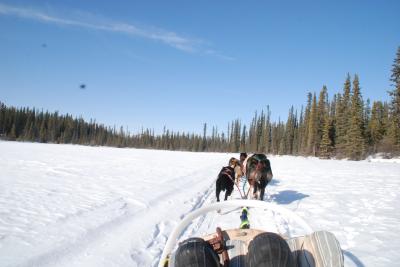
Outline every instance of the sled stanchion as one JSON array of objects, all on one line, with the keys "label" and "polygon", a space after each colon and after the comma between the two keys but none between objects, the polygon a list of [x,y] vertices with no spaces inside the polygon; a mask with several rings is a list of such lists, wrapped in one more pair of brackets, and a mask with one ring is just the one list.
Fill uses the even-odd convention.
[{"label": "sled stanchion", "polygon": [[273,210],[278,212],[292,219],[296,222],[305,230],[307,234],[312,232],[311,227],[300,217],[293,212],[287,209],[276,205],[272,203],[262,201],[254,200],[229,200],[231,201],[218,202],[194,211],[185,216],[181,222],[177,225],[171,233],[166,243],[159,262],[158,266],[163,267],[163,264],[174,248],[178,239],[186,228],[195,218],[200,216],[211,211],[217,211],[218,209],[235,207],[234,208],[246,207],[259,208],[269,210]]},{"label": "sled stanchion", "polygon": [[228,253],[225,246],[225,242],[224,240],[222,231],[220,227],[217,227],[216,229],[217,235],[221,240],[223,242],[222,245],[222,253],[223,263],[224,261],[223,267],[228,267],[230,261]]}]

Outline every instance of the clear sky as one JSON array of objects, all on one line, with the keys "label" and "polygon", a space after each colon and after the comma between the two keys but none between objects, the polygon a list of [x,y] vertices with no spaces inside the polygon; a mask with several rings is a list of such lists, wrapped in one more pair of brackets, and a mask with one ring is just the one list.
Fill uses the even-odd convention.
[{"label": "clear sky", "polygon": [[400,1],[177,1],[85,1],[79,0],[49,1],[0,1],[0,101],[12,106],[27,106],[92,118],[107,125],[128,126],[130,131],[138,131],[142,126],[160,132],[164,125],[173,130],[201,133],[203,123],[225,130],[229,121],[238,118],[247,124],[255,112],[270,106],[273,120],[286,119],[291,104],[299,110],[306,101],[306,92],[318,92],[325,83],[330,97],[341,90],[347,73],[359,75],[364,99],[388,101],[387,91],[390,87],[390,71],[400,40]]}]

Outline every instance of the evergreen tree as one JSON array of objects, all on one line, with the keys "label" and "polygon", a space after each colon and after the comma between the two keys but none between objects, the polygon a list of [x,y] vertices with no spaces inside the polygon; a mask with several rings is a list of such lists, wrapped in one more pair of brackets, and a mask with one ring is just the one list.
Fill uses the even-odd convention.
[{"label": "evergreen tree", "polygon": [[46,130],[44,117],[43,120],[41,122],[39,134],[39,141],[43,143],[45,143],[47,139],[46,134]]},{"label": "evergreen tree", "polygon": [[392,66],[392,70],[391,79],[390,79],[393,83],[394,89],[388,93],[391,95],[390,111],[390,124],[389,128],[388,135],[392,144],[393,144],[396,151],[400,153],[400,48],[399,46],[396,55],[396,57]]},{"label": "evergreen tree", "polygon": [[293,117],[293,138],[292,153],[290,154],[294,155],[298,155],[299,151],[298,149],[299,145],[299,126],[298,115],[297,110],[296,110]]},{"label": "evergreen tree", "polygon": [[294,109],[292,105],[289,111],[287,123],[286,124],[281,153],[284,154],[289,154],[289,155],[293,154],[294,141],[295,133],[296,121],[294,113]]},{"label": "evergreen tree", "polygon": [[248,150],[246,148],[246,139],[247,135],[246,130],[246,125],[244,125],[242,131],[240,143],[240,151],[244,151]]},{"label": "evergreen tree", "polygon": [[378,152],[378,147],[385,133],[385,115],[384,106],[382,102],[381,101],[377,101],[373,103],[371,114],[371,118],[369,124],[370,134],[372,149],[372,153],[374,153]]},{"label": "evergreen tree", "polygon": [[0,101],[0,137],[1,139],[2,135],[5,135],[5,129],[4,131],[5,127],[6,113],[6,108],[5,104]]},{"label": "evergreen tree", "polygon": [[16,140],[17,136],[16,132],[16,128],[15,124],[13,124],[11,130],[10,134],[9,136],[10,140]]},{"label": "evergreen tree", "polygon": [[317,105],[316,96],[314,92],[313,99],[310,114],[308,129],[308,145],[307,143],[308,149],[308,154],[311,155],[316,156],[316,148],[317,132],[318,128],[317,127],[317,118],[318,120],[317,113]]},{"label": "evergreen tree", "polygon": [[207,123],[204,123],[203,128],[203,133],[202,144],[201,151],[203,151],[203,152],[207,150],[207,138],[206,140],[207,132]]},{"label": "evergreen tree", "polygon": [[279,128],[278,126],[280,123],[279,119],[278,121],[278,125],[277,123],[273,123],[272,125],[271,134],[271,153],[274,154],[278,154],[279,150],[279,146],[280,142],[279,137]]},{"label": "evergreen tree", "polygon": [[338,99],[338,107],[336,111],[336,125],[335,129],[336,133],[336,153],[340,158],[345,152],[346,146],[348,142],[347,138],[349,137],[347,132],[349,128],[350,122],[349,123],[350,103],[351,79],[348,73],[343,89],[343,93]]},{"label": "evergreen tree", "polygon": [[363,113],[364,115],[363,107],[363,103],[359,85],[358,75],[355,75],[353,82],[353,89],[351,101],[351,108],[350,112],[351,116],[346,149],[346,156],[353,160],[362,160],[365,156],[365,143],[364,128]]},{"label": "evergreen tree", "polygon": [[265,151],[265,141],[264,143],[265,137],[265,126],[266,120],[265,115],[263,109],[257,123],[257,152],[262,153]]},{"label": "evergreen tree", "polygon": [[371,135],[370,122],[371,116],[371,112],[370,99],[367,99],[367,100],[364,106],[364,117],[363,115],[364,127],[365,130],[364,134],[365,138],[366,146],[368,149],[368,153],[370,152],[369,149],[370,148],[372,144]]},{"label": "evergreen tree", "polygon": [[301,152],[303,154],[308,154],[308,148],[309,130],[310,116],[312,104],[312,94],[309,92],[307,95],[307,104],[304,116],[304,122],[302,127],[302,131],[303,133],[302,135],[301,146],[302,147]]},{"label": "evergreen tree", "polygon": [[296,154],[298,154],[302,153],[302,148],[303,150],[302,143],[302,142],[304,134],[304,116],[303,105],[301,108],[299,121],[298,124],[298,125],[296,142],[297,142]]},{"label": "evergreen tree", "polygon": [[329,118],[331,123],[330,136],[330,137],[332,141],[332,155],[335,155],[336,153],[335,149],[336,143],[336,115],[337,105],[338,107],[337,101],[339,97],[339,94],[335,94],[333,98],[331,103],[329,104],[330,106]]},{"label": "evergreen tree", "polygon": [[270,153],[271,143],[271,122],[270,120],[271,112],[268,105],[267,104],[266,118],[265,127],[263,133],[264,131],[263,140],[265,141],[263,141],[265,145],[264,146],[265,148],[263,152],[266,153]]},{"label": "evergreen tree", "polygon": [[233,136],[232,145],[233,147],[232,152],[238,152],[240,148],[240,141],[241,127],[241,123],[238,119],[234,121]]},{"label": "evergreen tree", "polygon": [[249,134],[249,148],[251,152],[257,152],[257,138],[258,140],[257,131],[257,125],[258,115],[256,111],[255,114],[250,125]]},{"label": "evergreen tree", "polygon": [[327,113],[324,114],[323,123],[322,138],[320,146],[320,158],[330,158],[332,154],[333,148],[332,133],[331,135],[332,129],[332,124],[330,119]]},{"label": "evergreen tree", "polygon": [[319,154],[319,149],[323,134],[323,130],[325,122],[327,118],[327,111],[328,113],[327,106],[327,97],[328,99],[327,92],[327,87],[324,85],[320,92],[317,109],[317,120],[316,127],[317,129],[316,134],[316,138],[315,142],[316,150]]}]

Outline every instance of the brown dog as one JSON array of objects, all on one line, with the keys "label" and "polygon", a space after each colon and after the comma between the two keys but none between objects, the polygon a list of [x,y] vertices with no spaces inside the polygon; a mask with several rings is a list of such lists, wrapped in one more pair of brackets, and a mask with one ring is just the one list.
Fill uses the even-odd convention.
[{"label": "brown dog", "polygon": [[265,154],[253,154],[252,156],[248,157],[244,163],[244,169],[245,167],[244,173],[246,174],[247,180],[250,186],[247,196],[251,191],[251,198],[256,199],[263,200],[266,186],[272,180],[273,176],[271,167],[270,162],[267,158]]}]

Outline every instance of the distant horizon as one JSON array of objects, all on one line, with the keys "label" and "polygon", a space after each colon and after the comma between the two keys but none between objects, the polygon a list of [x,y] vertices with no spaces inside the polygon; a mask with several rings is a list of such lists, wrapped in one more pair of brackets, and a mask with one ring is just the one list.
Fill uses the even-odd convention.
[{"label": "distant horizon", "polygon": [[[75,114],[71,111],[61,112],[59,109],[53,110],[46,109],[42,107],[38,107],[23,105],[11,105],[5,102],[0,99],[0,103],[4,103],[6,106],[18,108],[28,108],[51,113],[57,112],[61,115],[70,115],[74,118],[82,118],[86,121],[94,120],[98,123],[111,128],[116,127],[114,128],[118,129],[122,127],[127,130],[132,134],[137,134],[144,130],[152,130],[157,135],[162,134],[164,127],[168,130],[175,132],[184,133],[182,132],[193,134],[191,133],[202,135],[203,131],[203,127],[205,123],[207,123],[207,135],[209,135],[212,127],[218,127],[218,133],[223,133],[221,132],[227,133],[228,126],[232,121],[236,120],[240,120],[243,124],[247,126],[251,123],[251,118],[247,121],[243,121],[242,118],[231,118],[226,121],[225,127],[219,127],[216,125],[211,125],[206,122],[199,122],[199,128],[198,132],[193,131],[189,130],[178,130],[168,127],[167,124],[163,125],[158,125],[154,127],[146,127],[143,125],[134,127],[138,130],[134,132],[125,124],[118,125],[114,123],[109,124],[101,121],[96,118],[92,117],[87,117],[81,114]],[[304,99],[304,103],[299,106],[301,107],[295,107],[294,105],[289,105],[287,110],[287,114],[282,117],[281,116],[275,117],[273,116],[274,112],[271,108],[269,109],[271,113],[271,122],[275,123],[282,122],[286,122],[290,109],[293,106],[294,110],[298,117],[300,117],[301,108],[305,109],[306,105],[307,95],[309,93],[316,94],[318,100],[319,91],[309,91],[305,93]],[[373,99],[367,98],[363,95],[363,91],[360,91],[363,97],[364,103],[369,99],[371,108],[374,101],[378,101],[387,102],[391,100],[388,93],[385,100],[379,99]],[[248,115],[249,118],[254,116],[256,112],[258,115],[262,112],[267,112],[268,103],[265,107],[258,110],[254,110],[254,112]],[[329,101],[331,101],[333,96],[338,93],[342,93],[343,88],[340,88],[336,93],[332,94],[328,89],[328,93]],[[355,76],[351,76],[352,80]]]},{"label": "distant horizon", "polygon": [[[165,129],[171,131],[175,133],[180,133],[202,135],[203,133],[203,127],[205,123],[207,124],[207,136],[210,136],[213,127],[217,127],[218,133],[223,134],[221,133],[227,134],[228,130],[228,125],[230,125],[233,121],[238,120],[244,125],[248,127],[256,112],[258,117],[262,112],[266,112],[268,107],[271,114],[271,123],[277,123],[281,122],[285,123],[288,117],[289,112],[292,106],[297,117],[299,119],[301,112],[302,107],[305,110],[307,104],[306,102],[308,92],[316,95],[318,102],[319,91],[307,91],[304,97],[304,103],[300,105],[300,109],[292,105],[289,106],[287,112],[286,117],[275,119],[272,115],[273,111],[267,104],[264,109],[256,110],[251,114],[252,118],[248,121],[244,121],[240,118],[232,118],[226,122],[226,128],[221,128],[215,125],[211,125],[206,122],[199,123],[201,129],[197,132],[193,131],[178,130],[170,128],[166,125],[158,126],[157,125],[158,129],[141,126],[136,127],[138,131],[132,132],[127,125],[107,124],[95,118],[91,117],[88,118],[81,115],[76,115],[71,112],[60,112],[60,110],[49,110],[37,107],[23,106],[19,106],[9,105],[0,99],[0,103],[2,103],[9,107],[22,108],[27,108],[34,109],[40,111],[52,113],[58,112],[61,115],[69,115],[75,118],[81,118],[88,122],[92,120],[101,125],[103,125],[108,128],[114,128],[118,130],[122,127],[124,128],[124,131],[128,132],[132,135],[140,134],[143,130],[149,130],[154,131],[154,135],[161,135]],[[390,99],[388,92],[386,100],[376,99],[366,99],[363,95],[362,88],[361,89],[361,94],[363,98],[365,105],[367,100],[370,100],[370,106],[371,108],[374,101],[380,101],[384,103],[389,103]],[[327,101],[331,102],[333,96],[337,94],[342,94],[344,88],[340,88],[335,94],[330,93],[328,87],[328,97]],[[354,76],[349,74],[351,79],[351,83],[352,83]]]},{"label": "distant horizon", "polygon": [[400,24],[396,11],[400,9],[400,1],[387,1],[380,3],[369,1],[337,1],[333,3],[295,2],[266,3],[262,2],[250,4],[208,1],[200,3],[142,3],[97,1],[95,5],[75,0],[65,3],[0,0],[0,58],[0,100],[8,106],[36,108],[96,121],[105,125],[128,128],[131,133],[138,133],[142,127],[161,134],[164,127],[177,132],[202,133],[203,124],[207,123],[209,131],[214,126],[225,133],[229,122],[238,119],[248,126],[255,113],[270,107],[272,121],[285,121],[291,106],[299,112],[306,103],[308,91],[318,94],[323,86],[327,85],[329,98],[342,91],[347,74],[359,74],[362,97],[366,101],[389,101],[387,91],[391,89],[390,72],[400,41],[398,31]]}]

